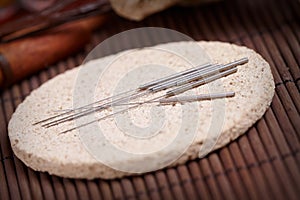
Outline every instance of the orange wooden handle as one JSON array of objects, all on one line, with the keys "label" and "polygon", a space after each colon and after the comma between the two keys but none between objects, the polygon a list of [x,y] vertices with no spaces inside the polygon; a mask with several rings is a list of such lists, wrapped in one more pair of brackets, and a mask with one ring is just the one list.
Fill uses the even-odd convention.
[{"label": "orange wooden handle", "polygon": [[103,17],[101,16],[82,20],[64,25],[48,31],[47,32],[37,36],[21,39],[5,44],[0,44],[0,87],[6,86],[22,79],[27,76],[40,70],[47,66],[56,62],[59,60],[64,58],[81,49],[90,39],[92,29],[93,29],[103,22]]}]

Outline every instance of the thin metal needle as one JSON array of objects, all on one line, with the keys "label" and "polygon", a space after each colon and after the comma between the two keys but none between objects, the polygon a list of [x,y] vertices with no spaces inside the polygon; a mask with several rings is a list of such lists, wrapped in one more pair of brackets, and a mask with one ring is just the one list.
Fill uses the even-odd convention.
[{"label": "thin metal needle", "polygon": [[[41,126],[50,127],[57,124],[58,123],[62,123],[85,115],[86,114],[90,114],[93,112],[99,111],[99,110],[95,110],[95,107],[89,107],[91,106],[97,103],[119,96],[124,93],[122,93],[117,95],[103,99],[85,106],[74,109],[57,115],[38,122],[33,125],[37,124],[42,123],[49,121],[51,121]],[[145,84],[139,87],[133,95],[137,94],[140,91],[146,90],[147,89],[151,86],[156,86],[154,85],[162,83],[165,81],[175,77],[175,78],[187,73],[193,72],[200,69],[205,69],[215,65],[209,64],[205,64],[192,69],[186,70],[187,71],[177,73],[173,75]],[[89,108],[94,110],[83,111],[73,114],[75,110],[80,110],[88,108],[88,106]],[[107,107],[108,103],[99,106],[100,110],[104,109],[109,107],[110,106]],[[121,101],[118,99],[114,101],[109,103],[110,104]],[[120,98],[123,99],[127,99],[130,96],[124,96],[126,97]],[[62,118],[52,121],[50,120],[61,117],[63,117]],[[124,92],[128,93],[135,90],[130,90],[132,91]],[[131,98],[133,96],[131,95],[130,95]],[[150,91],[153,92],[155,91]]]},{"label": "thin metal needle", "polygon": [[208,63],[208,64],[201,65],[194,68],[188,69],[184,71],[170,75],[166,77],[161,78],[150,82],[139,86],[139,89],[145,89],[157,84],[162,83],[169,80],[176,78],[189,73],[193,72],[197,70],[206,68],[211,66],[213,64]]},{"label": "thin metal needle", "polygon": [[[214,99],[228,97],[233,97],[235,94],[235,92],[226,92],[224,93],[220,93],[206,94],[198,95],[186,96],[180,97],[166,98],[165,99],[166,95],[159,96],[144,102],[139,102],[124,104],[125,105],[134,105],[134,106],[127,108],[124,109],[119,111],[91,121],[80,125],[62,132],[60,134],[66,133],[73,130],[80,128],[107,118],[114,116],[114,115],[123,113],[129,110],[137,107],[141,105],[141,104],[156,103],[160,103],[164,104],[176,102],[189,102],[203,100]],[[122,104],[118,104],[115,106],[122,106]]]},{"label": "thin metal needle", "polygon": [[235,96],[235,92],[225,92],[223,93],[217,93],[205,94],[193,95],[174,97],[166,98],[162,98],[158,100],[154,101],[146,102],[136,102],[124,103],[114,105],[114,106],[118,106],[137,105],[158,103],[163,104],[178,103],[191,102],[196,101],[207,100],[211,100],[220,98],[231,97]]},{"label": "thin metal needle", "polygon": [[[140,105],[138,104],[131,107],[127,108],[126,108],[117,112],[113,113],[97,119],[80,125],[70,129],[64,131],[59,134],[63,134],[76,129],[83,127],[88,125],[108,118],[114,116],[114,115],[123,113],[134,108],[136,108]],[[161,95],[163,96],[156,97],[147,101],[145,101],[145,103],[156,100],[157,99],[159,99],[165,96],[166,95]]]},{"label": "thin metal needle", "polygon": [[220,78],[231,74],[236,72],[237,70],[237,68],[235,67],[233,68],[228,70],[212,76],[202,79],[198,81],[189,83],[182,86],[169,91],[165,94],[167,94],[167,96],[172,96],[177,95],[181,93],[186,92],[188,90],[192,89],[196,87],[198,87],[206,83],[207,83],[211,82]]},{"label": "thin metal needle", "polygon": [[233,91],[229,92],[218,93],[204,94],[195,95],[183,96],[167,98],[164,98],[157,101],[161,104],[175,103],[179,102],[180,103],[189,102],[205,100],[211,100],[220,98],[231,97],[235,96],[235,92],[231,92]]},{"label": "thin metal needle", "polygon": [[201,69],[182,76],[178,78],[173,79],[163,83],[164,84],[160,84],[150,87],[149,90],[151,90],[154,92],[160,91],[174,86],[179,86],[187,83],[193,81],[218,73],[228,70],[237,66],[238,65],[248,62],[248,60],[247,58],[243,58],[224,65],[212,65],[208,68]]},{"label": "thin metal needle", "polygon": [[[244,64],[248,62],[248,58],[243,58],[227,64],[221,65],[217,65],[207,64],[200,66],[187,70],[144,84],[140,86],[136,89],[131,90],[112,96],[108,97],[84,106],[77,108],[71,110],[46,119],[40,121],[34,124],[45,123],[41,125],[44,127],[49,127],[85,116],[108,108],[114,106],[120,106],[125,100],[132,99],[130,100],[140,97],[176,86],[176,88],[167,92],[163,95],[159,97],[162,98],[156,102],[162,103],[165,102],[172,102],[176,99],[177,103],[179,98],[175,98],[171,99],[170,97],[182,93],[186,91],[204,84],[215,80],[233,73],[237,71],[236,66]],[[142,102],[131,103],[127,103],[127,105],[136,105],[132,107],[133,108],[140,105],[146,103],[153,103],[158,97]],[[113,101],[107,102],[97,106],[92,106],[108,100],[111,99]],[[192,101],[187,96],[185,100],[181,101]],[[121,97],[119,96],[131,93],[132,94]],[[131,108],[131,107],[124,110],[124,112]],[[120,97],[114,100],[112,99],[118,97]],[[202,97],[197,97],[200,99]],[[110,115],[106,116],[109,117]]]},{"label": "thin metal needle", "polygon": [[136,98],[149,94],[149,91],[145,91],[142,93],[137,93],[131,96],[127,96],[122,98],[120,98],[111,102],[106,103],[93,108],[88,110],[77,113],[52,121],[51,121],[41,126],[46,127],[48,128],[52,126],[58,125],[59,123],[63,123],[69,121],[91,114],[98,111],[101,111],[110,107],[114,104],[117,103],[121,102],[128,99],[129,98],[135,99]]},{"label": "thin metal needle", "polygon": [[127,94],[131,92],[131,93],[138,90],[134,89],[131,89],[133,90],[126,91],[118,94],[117,95],[108,97],[97,101],[90,104],[75,108],[60,114],[55,115],[51,117],[41,120],[33,124],[34,125],[35,125],[49,121],[56,118],[64,116],[68,114],[70,114],[77,110],[85,109],[89,107],[98,103],[100,103],[107,100],[117,97],[122,95]]},{"label": "thin metal needle", "polygon": [[212,65],[208,63],[191,69],[185,70],[185,71],[174,74],[171,75],[154,81],[149,82],[145,84],[139,86],[138,89],[134,89],[120,93],[116,95],[105,98],[87,105],[72,109],[60,114],[55,115],[51,117],[41,120],[33,124],[34,125],[35,125],[49,121],[56,118],[62,117],[66,115],[70,114],[77,110],[80,110],[88,108],[91,106],[104,101],[126,94],[136,91],[137,92],[148,89],[150,86],[154,86],[155,85],[171,79],[174,78],[181,76],[181,75],[189,73],[200,69],[204,69]]},{"label": "thin metal needle", "polygon": [[200,78],[202,74],[204,77],[207,72],[212,70],[218,67],[218,65],[212,65],[208,68],[202,69],[201,70],[197,70],[195,71],[181,76],[167,81],[162,83],[163,84],[152,85],[154,86],[149,87],[149,91],[150,90],[154,92],[160,91],[174,86],[178,86],[180,83],[189,82],[193,80],[194,79],[199,79],[199,76]]}]

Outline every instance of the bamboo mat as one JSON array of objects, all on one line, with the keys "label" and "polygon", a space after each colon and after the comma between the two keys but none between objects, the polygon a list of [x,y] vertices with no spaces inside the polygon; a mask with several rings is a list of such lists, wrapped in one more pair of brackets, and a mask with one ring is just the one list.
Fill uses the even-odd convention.
[{"label": "bamboo mat", "polygon": [[[116,16],[112,16],[109,22],[94,34],[91,43],[87,44],[85,50],[56,64],[12,87],[1,92],[0,121],[1,132],[0,137],[0,195],[1,199],[73,199],[184,199],[299,199],[300,193],[300,120],[299,114],[300,106],[300,73],[299,69],[300,57],[300,30],[299,25],[300,19],[300,3],[296,0],[292,1],[250,0],[227,0],[223,2],[191,8],[173,8],[152,16],[141,22],[131,22]],[[54,76],[80,64],[88,52],[98,43],[108,37],[125,30],[144,26],[158,26],[177,30],[190,36],[196,40],[218,40],[246,46],[253,49],[259,53],[270,63],[276,84],[276,92],[270,108],[261,119],[242,136],[225,147],[208,155],[204,158],[192,161],[180,166],[142,175],[107,181],[98,179],[92,181],[62,178],[34,171],[24,165],[12,152],[7,134],[7,124],[14,110],[30,92]],[[135,41],[126,41],[130,43]]]}]

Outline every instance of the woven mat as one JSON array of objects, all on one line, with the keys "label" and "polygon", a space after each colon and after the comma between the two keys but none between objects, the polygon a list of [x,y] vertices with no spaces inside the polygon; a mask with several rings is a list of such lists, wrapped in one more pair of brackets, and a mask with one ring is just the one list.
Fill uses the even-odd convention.
[{"label": "woven mat", "polygon": [[[54,65],[6,90],[1,92],[0,121],[1,132],[0,137],[0,156],[1,160],[0,169],[0,199],[73,199],[130,199],[224,199],[298,199],[300,194],[300,120],[299,114],[300,106],[300,73],[299,69],[300,57],[300,30],[299,25],[300,19],[300,3],[296,0],[292,1],[250,0],[227,0],[223,2],[191,8],[173,8],[152,16],[141,22],[131,22],[116,16],[112,16],[109,22],[95,33],[91,43],[86,46],[85,50]],[[24,165],[12,152],[7,134],[7,124],[17,105],[34,89],[54,76],[80,64],[87,53],[97,44],[112,35],[128,29],[144,26],[158,26],[177,30],[190,36],[196,40],[215,40],[224,41],[246,46],[255,50],[259,53],[270,63],[276,84],[276,92],[271,106],[262,118],[242,136],[225,147],[208,155],[204,158],[192,161],[177,167],[161,170],[143,175],[107,181],[98,179],[92,181],[62,178],[34,171]]]}]

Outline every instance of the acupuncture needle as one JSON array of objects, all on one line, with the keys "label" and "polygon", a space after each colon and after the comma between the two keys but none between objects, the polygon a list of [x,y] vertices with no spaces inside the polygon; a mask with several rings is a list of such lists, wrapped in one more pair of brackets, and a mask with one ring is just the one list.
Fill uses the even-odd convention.
[{"label": "acupuncture needle", "polygon": [[[215,75],[211,78],[209,78],[203,79],[194,83],[192,83],[184,85],[177,90],[175,89],[167,92],[163,95],[143,102],[146,103],[151,102],[157,100],[157,99],[166,98],[182,93],[195,87],[213,81],[217,79],[228,75],[236,72],[237,71],[237,67],[232,68],[234,69],[229,69],[228,71],[222,72],[219,74]],[[62,132],[60,133],[65,133],[88,125],[99,121],[104,119],[108,118],[117,114],[120,114],[129,110],[137,107],[141,105],[142,104],[137,104],[133,106],[126,108],[122,110],[108,115],[91,121],[80,125]],[[46,128],[48,128],[55,125],[58,125],[59,123],[55,124],[51,124],[50,126],[46,126]]]},{"label": "acupuncture needle", "polygon": [[[90,110],[84,111],[58,119],[47,123],[42,125],[44,127],[48,127],[46,128],[53,126],[60,124],[58,123],[63,123],[69,121],[74,120],[79,118],[93,113],[99,111],[106,109],[112,105],[118,103],[125,100],[129,98],[137,98],[143,96],[144,96],[150,92],[147,92],[139,96],[139,92],[135,95],[128,97],[127,96],[113,101],[105,104],[103,106],[103,104],[96,107],[94,107]],[[156,81],[155,85],[156,84],[160,82],[165,81],[168,79],[163,79],[162,80]],[[160,90],[162,90],[163,90],[173,86],[172,85],[170,86],[161,88]],[[151,93],[152,92],[158,92],[159,90],[155,90],[155,91],[150,90]],[[151,84],[152,86],[154,83]],[[150,83],[149,85],[147,86],[150,86]],[[185,82],[186,83],[189,81]],[[180,74],[182,74],[181,72]],[[199,79],[198,77],[197,79]],[[177,85],[179,85],[178,83]]]},{"label": "acupuncture needle", "polygon": [[[228,70],[212,76],[202,79],[201,80],[194,83],[193,82],[189,84],[183,85],[183,86],[173,90],[169,91],[165,94],[165,97],[173,96],[184,92],[193,88],[215,80],[222,77],[233,73],[237,71],[237,70],[236,66],[235,68],[231,69]],[[52,121],[42,125],[44,127],[48,128],[52,126],[58,125],[59,123],[63,123],[69,121],[74,120],[79,118],[93,113],[99,111],[106,109],[117,103],[122,103],[120,102],[127,99],[122,98],[118,101],[116,101],[99,106],[95,107],[90,110],[86,111],[59,119]],[[144,96],[149,93],[144,93],[144,94],[133,96],[133,98],[137,98],[143,96]]]},{"label": "acupuncture needle", "polygon": [[220,78],[231,74],[237,72],[237,67],[235,67],[233,68],[228,70],[212,76],[202,79],[198,81],[189,83],[182,86],[169,91],[167,91],[166,95],[168,96],[172,96],[177,95],[181,93],[185,92],[196,87],[198,87],[204,84],[211,82]]},{"label": "acupuncture needle", "polygon": [[91,108],[91,106],[96,105],[94,104],[100,103],[104,101],[106,101],[113,98],[126,94],[132,93],[137,90],[135,89],[131,89],[133,90],[126,91],[118,94],[114,96],[110,96],[108,97],[97,101],[83,106],[68,110],[63,113],[58,114],[53,116],[39,121],[33,124],[34,125],[35,125],[46,122],[47,121],[49,121],[56,118],[64,116],[68,114],[70,114],[78,110],[81,110]]},{"label": "acupuncture needle", "polygon": [[[62,123],[68,121],[73,120],[86,115],[91,114],[94,112],[103,110],[111,106],[109,106],[109,105],[120,102],[121,101],[125,99],[132,98],[140,97],[145,95],[149,93],[147,93],[140,95],[138,94],[142,91],[146,89],[152,85],[161,83],[175,77],[180,76],[183,74],[193,71],[205,68],[211,66],[215,66],[211,64],[204,64],[206,65],[195,67],[197,68],[190,69],[183,72],[179,72],[178,74],[172,75],[165,78],[161,78],[160,80],[152,81],[150,85],[150,83],[146,85],[144,84],[141,88],[143,89],[137,89],[141,91],[136,91],[138,92],[131,94],[133,95],[126,96],[110,102],[100,105],[96,107],[92,107],[92,110],[83,111],[73,114],[73,110],[65,113],[60,114],[42,121],[41,123],[49,121],[48,123],[41,125],[45,127],[49,127],[59,124],[57,123]],[[54,119],[59,117],[63,117],[56,120],[52,121],[50,120]],[[67,115],[65,114],[71,114],[69,115],[65,116]],[[115,97],[117,96],[112,96]],[[92,105],[94,104],[93,102]]]},{"label": "acupuncture needle", "polygon": [[[182,102],[186,102],[197,101],[207,99],[214,99],[228,97],[233,97],[235,94],[235,92],[227,92],[223,93],[217,93],[209,94],[195,95],[179,97],[168,98],[164,98],[167,96],[165,95],[163,95],[140,103],[143,103],[141,104],[156,103],[161,103],[166,104],[164,103]],[[134,106],[129,107],[108,115],[102,117],[91,121],[72,128],[64,131],[59,134],[63,134],[91,124],[111,117],[118,114],[121,114],[134,108],[136,108],[141,105],[138,101],[137,103],[133,104]],[[125,105],[131,105],[129,104],[131,103],[127,104]]]},{"label": "acupuncture needle", "polygon": [[[185,77],[189,77],[187,79],[191,81],[190,77],[192,72],[194,72],[198,70],[203,72],[206,68],[211,67],[205,71],[211,71],[211,68],[216,68],[216,65],[206,64],[206,65],[198,67],[181,72],[175,74],[149,83],[141,86],[137,89],[131,91],[134,95],[128,95],[122,98],[117,99],[117,101],[110,102],[105,104],[103,104],[97,107],[92,107],[92,109],[87,111],[81,112],[66,116],[66,117],[55,120],[42,125],[43,126],[50,127],[67,121],[76,119],[83,116],[96,112],[100,110],[106,109],[117,103],[124,101],[124,99],[132,98],[136,98],[140,96],[144,95],[149,92],[149,87],[154,86],[158,84],[164,83],[168,81],[173,81],[170,79],[174,79],[181,80],[177,78],[181,76]],[[186,91],[193,88],[211,81],[215,80],[219,78],[223,75],[225,76],[232,73],[236,72],[237,68],[233,70],[229,71],[209,77],[208,79],[198,81],[187,84],[185,84],[181,87],[173,89],[174,90],[168,91],[165,95],[165,97],[169,97]],[[242,59],[223,65],[224,69],[229,66],[235,66],[243,64],[248,62],[248,58],[242,58]],[[119,95],[112,96],[82,107],[82,108],[86,108],[91,106],[102,101],[117,97],[121,95],[121,94],[117,94]],[[60,116],[66,115],[66,113],[71,113],[75,111],[73,110],[60,114]],[[142,91],[142,89],[146,90],[144,94],[140,94]],[[50,119],[57,119],[56,115]],[[128,92],[123,92],[122,94],[126,94]],[[218,71],[222,71],[219,67]],[[42,121],[46,122],[47,120]],[[191,74],[186,75],[188,73]],[[149,100],[144,102],[148,102]],[[231,67],[227,68],[230,69]],[[176,81],[179,83],[181,82]]]},{"label": "acupuncture needle", "polygon": [[133,95],[128,97],[128,96],[121,98],[115,101],[106,103],[95,107],[92,107],[91,109],[73,114],[74,115],[69,115],[65,117],[52,121],[49,122],[42,125],[44,127],[48,127],[46,128],[53,126],[60,124],[58,123],[63,123],[69,121],[74,120],[79,118],[93,113],[99,111],[109,108],[112,105],[116,103],[121,102],[129,98],[133,99],[144,96],[150,93],[148,92],[150,91],[145,91],[141,93],[137,93]]},{"label": "acupuncture needle", "polygon": [[170,75],[166,77],[161,78],[150,82],[142,85],[137,88],[141,89],[146,89],[150,87],[164,82],[181,76],[184,75],[188,74],[195,71],[207,68],[208,67],[213,66],[214,65],[209,63],[207,64],[201,65],[197,67],[185,70],[181,72],[174,74]]},{"label": "acupuncture needle", "polygon": [[228,97],[233,97],[235,96],[235,92],[230,91],[230,92],[217,93],[205,94],[191,95],[175,97],[163,98],[160,99],[155,101],[145,102],[133,102],[121,104],[117,104],[113,106],[121,106],[134,105],[138,104],[140,105],[145,104],[149,104],[158,103],[164,105],[164,104],[179,103],[191,102],[198,101],[206,100],[210,100]]},{"label": "acupuncture needle", "polygon": [[[107,103],[103,105],[96,107],[90,110],[85,111],[71,115],[67,116],[63,118],[48,122],[48,123],[41,125],[44,127],[48,128],[52,126],[58,125],[59,123],[63,123],[69,121],[74,120],[79,118],[93,113],[99,111],[106,109],[112,105],[119,102],[124,100],[125,99],[129,99],[126,97],[124,98],[122,98],[117,101],[114,101],[110,103]],[[219,78],[226,75],[236,72],[237,68],[235,66],[235,69],[231,69],[227,71],[223,72],[222,72],[211,77],[206,78],[201,80],[201,82],[197,81],[197,86],[199,86],[208,82],[210,82]],[[186,87],[181,87],[179,88],[180,90],[173,90],[166,93],[166,96],[172,96],[186,91],[193,88],[194,87],[196,87],[195,84],[191,85],[192,84],[188,84],[186,85],[182,85]],[[141,95],[137,94],[136,96],[131,96],[131,98],[133,97],[135,98],[143,96],[147,94],[148,93],[146,93]]]},{"label": "acupuncture needle", "polygon": [[[120,114],[130,110],[134,108],[136,108],[141,105],[137,104],[136,105],[126,108],[116,112],[102,117],[91,121],[80,125],[64,131],[59,134],[63,134],[73,130],[75,130],[82,127],[86,126],[99,121],[102,120],[109,118],[117,114]],[[165,96],[166,95],[163,95],[156,97],[152,99],[145,101],[145,103],[149,102],[154,101],[161,98]]]},{"label": "acupuncture needle", "polygon": [[160,78],[160,79],[149,82],[138,87],[138,89],[134,89],[127,91],[123,92],[119,94],[102,99],[84,106],[83,106],[69,110],[63,113],[58,114],[54,116],[41,120],[33,124],[34,125],[35,125],[49,121],[53,119],[67,115],[72,113],[77,110],[80,110],[88,108],[91,106],[96,104],[110,99],[115,98],[122,95],[131,93],[135,92],[139,92],[143,90],[145,90],[151,86],[161,83],[180,76],[197,70],[206,68],[210,66],[213,66],[213,64],[207,63],[181,72],[167,76],[168,77]]},{"label": "acupuncture needle", "polygon": [[184,76],[180,79],[171,80],[166,82],[162,85],[160,84],[150,87],[149,90],[151,90],[154,92],[169,88],[175,86],[179,86],[192,81],[197,80],[201,78],[222,72],[228,70],[237,66],[245,63],[249,61],[248,60],[247,58],[242,58],[242,59],[223,65],[215,65],[210,68],[206,68],[198,71],[193,72],[190,74]]}]

